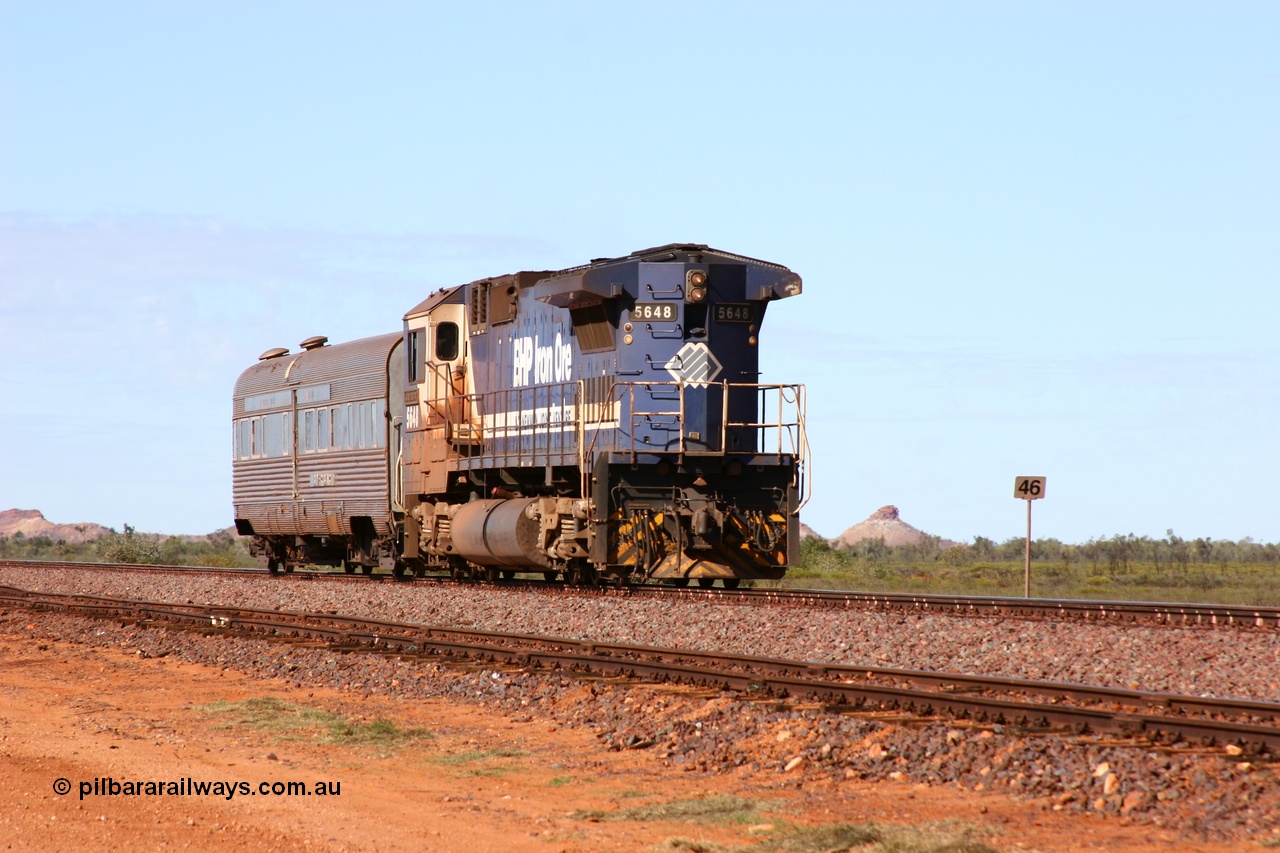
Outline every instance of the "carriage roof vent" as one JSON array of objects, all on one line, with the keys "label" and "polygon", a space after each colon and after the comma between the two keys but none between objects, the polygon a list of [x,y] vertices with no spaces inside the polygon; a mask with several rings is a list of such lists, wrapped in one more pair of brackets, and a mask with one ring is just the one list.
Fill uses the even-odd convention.
[{"label": "carriage roof vent", "polygon": [[289,350],[286,348],[280,347],[276,347],[263,352],[257,359],[261,361],[276,358],[288,354]]},{"label": "carriage roof vent", "polygon": [[318,335],[306,339],[300,343],[300,347],[304,350],[308,351],[322,347],[327,343],[328,339],[326,336]]}]

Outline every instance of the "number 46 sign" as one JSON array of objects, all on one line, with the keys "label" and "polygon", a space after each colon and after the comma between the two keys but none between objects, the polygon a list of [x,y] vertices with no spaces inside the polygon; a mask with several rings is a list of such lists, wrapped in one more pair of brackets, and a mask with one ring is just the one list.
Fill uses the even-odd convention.
[{"label": "number 46 sign", "polygon": [[1046,477],[1020,476],[1015,479],[1015,498],[1027,500],[1027,532],[1024,569],[1024,596],[1029,598],[1031,594],[1030,585],[1031,543],[1031,501],[1045,497]]},{"label": "number 46 sign", "polygon": [[1015,490],[1014,497],[1018,499],[1030,500],[1041,499],[1045,497],[1046,477],[1040,477],[1020,476],[1015,479]]}]

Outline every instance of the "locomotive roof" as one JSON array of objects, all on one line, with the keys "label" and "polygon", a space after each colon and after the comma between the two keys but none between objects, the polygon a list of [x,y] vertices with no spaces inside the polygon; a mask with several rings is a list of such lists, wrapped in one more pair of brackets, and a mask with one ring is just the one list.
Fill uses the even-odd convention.
[{"label": "locomotive roof", "polygon": [[597,258],[585,265],[560,271],[558,274],[572,273],[590,268],[637,261],[658,262],[677,260],[681,255],[690,256],[700,256],[700,261],[687,256],[686,260],[696,263],[708,262],[707,256],[715,256],[711,262],[721,259],[770,267],[780,270],[787,270],[785,266],[767,261],[712,248],[705,244],[679,243],[672,243],[656,247],[634,251],[626,256],[614,258]]},{"label": "locomotive roof", "polygon": [[[800,292],[800,277],[783,265],[712,248],[704,244],[672,243],[635,251],[626,256],[592,259],[589,263],[561,270],[525,271],[476,280],[473,284],[485,282],[505,284],[515,281],[521,289],[532,287],[541,282],[568,277],[586,280],[595,271],[628,264],[682,261],[687,263],[704,264],[729,262],[748,265],[756,270],[755,283],[765,288],[771,298],[783,298]],[[405,320],[423,315],[442,303],[462,300],[465,284],[438,290],[406,313]],[[557,304],[572,296],[554,293],[539,299]],[[575,290],[574,294],[584,294],[584,290]],[[554,291],[563,291],[565,287],[559,286]]]}]

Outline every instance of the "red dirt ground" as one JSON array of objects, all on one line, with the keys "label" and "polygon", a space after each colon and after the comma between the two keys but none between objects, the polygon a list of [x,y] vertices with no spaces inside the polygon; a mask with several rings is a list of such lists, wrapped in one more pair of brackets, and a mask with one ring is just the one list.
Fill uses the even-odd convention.
[{"label": "red dirt ground", "polygon": [[[1038,803],[916,785],[814,782],[798,785],[791,776],[717,777],[671,771],[647,751],[608,752],[584,729],[558,729],[545,722],[516,722],[478,706],[392,699],[359,700],[336,691],[293,688],[171,658],[146,659],[118,650],[32,640],[0,633],[0,845],[16,850],[143,850],[215,849],[229,851],[540,851],[656,850],[672,837],[731,846],[751,844],[780,823],[872,822],[908,826],[955,819],[980,827],[980,839],[1002,850],[1227,851],[1239,846],[1200,844],[1122,819],[1059,814]],[[205,706],[267,696],[365,721],[385,717],[403,728],[421,727],[436,735],[380,754],[375,748],[286,739],[250,728],[232,727]],[[765,826],[723,826],[705,822],[599,822],[569,817],[575,810],[613,810],[715,794],[767,800]],[[121,781],[157,780],[340,783],[339,797],[217,796],[79,796],[79,783],[105,777]],[[56,796],[52,784],[59,778],[71,781],[71,793]]]}]

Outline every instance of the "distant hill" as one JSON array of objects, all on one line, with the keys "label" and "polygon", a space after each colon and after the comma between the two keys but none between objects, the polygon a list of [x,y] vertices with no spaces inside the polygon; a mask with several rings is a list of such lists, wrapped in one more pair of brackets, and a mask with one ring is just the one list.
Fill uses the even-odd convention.
[{"label": "distant hill", "polygon": [[812,528],[802,522],[800,525],[800,537],[801,541],[811,538],[826,539],[823,537]]},{"label": "distant hill", "polygon": [[[845,548],[850,547],[861,541],[869,539],[882,539],[886,545],[891,547],[920,544],[931,537],[901,519],[897,506],[888,505],[880,508],[873,513],[867,519],[852,526],[831,542],[832,547]],[[945,548],[958,544],[949,540],[939,540],[939,546]]]},{"label": "distant hill", "polygon": [[97,539],[110,532],[108,528],[95,523],[58,524],[48,521],[39,510],[8,509],[0,512],[0,536],[11,537],[20,532],[25,538],[33,538],[43,536],[55,541],[62,540],[70,544],[79,544]]}]

